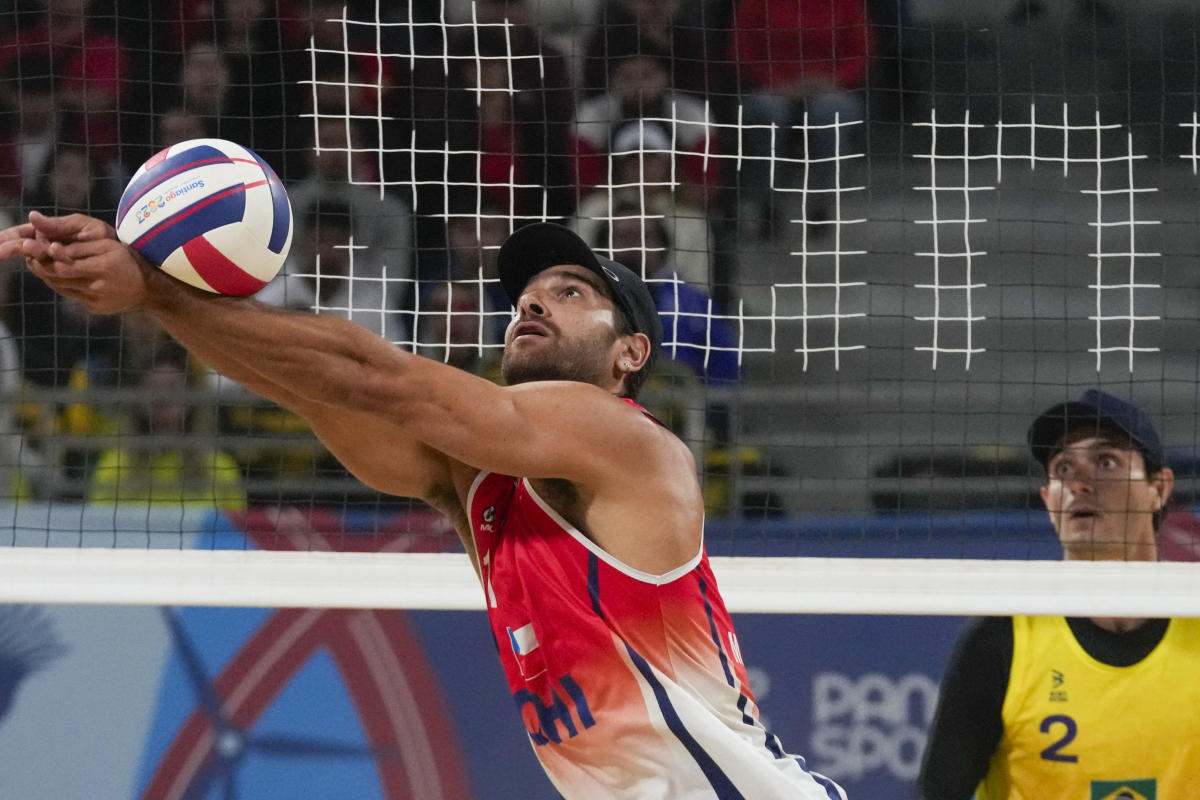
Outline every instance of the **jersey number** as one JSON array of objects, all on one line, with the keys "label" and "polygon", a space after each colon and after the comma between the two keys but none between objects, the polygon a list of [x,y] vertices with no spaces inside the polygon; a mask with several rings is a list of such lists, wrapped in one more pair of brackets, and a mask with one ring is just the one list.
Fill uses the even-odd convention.
[{"label": "jersey number", "polygon": [[1052,715],[1047,717],[1040,723],[1040,732],[1049,733],[1054,725],[1061,724],[1065,729],[1063,736],[1042,751],[1040,755],[1044,760],[1071,763],[1078,763],[1078,755],[1062,753],[1062,749],[1071,743],[1077,735],[1077,724],[1072,717],[1064,715]]}]

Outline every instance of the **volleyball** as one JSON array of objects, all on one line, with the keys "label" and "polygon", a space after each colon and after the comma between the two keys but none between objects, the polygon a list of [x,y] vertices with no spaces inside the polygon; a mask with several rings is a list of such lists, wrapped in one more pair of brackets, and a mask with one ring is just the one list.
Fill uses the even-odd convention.
[{"label": "volleyball", "polygon": [[250,149],[223,139],[194,139],[175,144],[150,157],[133,175],[121,196],[116,221],[117,237],[159,268],[185,283],[215,294],[243,296],[257,292],[279,272],[290,249],[293,231],[291,206],[285,189],[273,169]]}]

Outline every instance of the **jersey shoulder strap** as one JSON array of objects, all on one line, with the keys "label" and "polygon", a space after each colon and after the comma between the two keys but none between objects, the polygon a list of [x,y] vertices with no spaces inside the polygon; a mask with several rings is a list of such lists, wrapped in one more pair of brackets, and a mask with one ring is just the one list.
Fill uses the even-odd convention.
[{"label": "jersey shoulder strap", "polygon": [[660,426],[664,427],[666,426],[644,407],[632,399],[625,397],[620,398],[620,399],[638,410],[648,418]]}]

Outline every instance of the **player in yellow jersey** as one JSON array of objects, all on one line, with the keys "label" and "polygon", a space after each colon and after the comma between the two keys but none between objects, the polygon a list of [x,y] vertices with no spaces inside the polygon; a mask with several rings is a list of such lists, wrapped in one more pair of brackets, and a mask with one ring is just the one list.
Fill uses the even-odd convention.
[{"label": "player in yellow jersey", "polygon": [[[950,658],[918,782],[924,800],[1014,800],[1182,800],[1200,793],[1200,624],[1200,619],[1006,617],[982,619],[966,629]],[[1077,400],[1051,407],[1034,421],[1028,433],[1029,445],[1048,475],[1041,494],[1067,560],[1157,560],[1156,528],[1174,481],[1173,472],[1165,465],[1163,446],[1148,416],[1136,407],[1102,391],[1088,390]]]}]

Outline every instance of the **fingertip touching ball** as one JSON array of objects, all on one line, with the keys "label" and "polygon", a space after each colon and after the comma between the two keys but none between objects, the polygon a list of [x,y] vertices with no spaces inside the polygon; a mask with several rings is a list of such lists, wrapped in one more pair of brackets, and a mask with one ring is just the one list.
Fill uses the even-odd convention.
[{"label": "fingertip touching ball", "polygon": [[267,284],[281,269],[292,242],[293,226],[291,207],[284,187],[271,167],[249,148],[221,139],[194,139],[170,146],[147,160],[133,175],[121,197],[116,220],[117,236],[152,263],[179,280],[211,293],[242,296],[252,294]]}]

